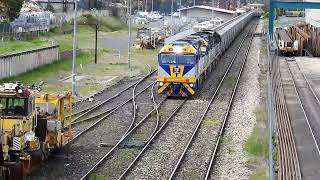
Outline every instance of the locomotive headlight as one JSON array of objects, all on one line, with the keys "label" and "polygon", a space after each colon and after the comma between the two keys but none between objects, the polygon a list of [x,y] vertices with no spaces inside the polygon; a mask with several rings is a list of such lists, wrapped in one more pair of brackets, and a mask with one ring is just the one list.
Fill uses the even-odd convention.
[{"label": "locomotive headlight", "polygon": [[177,53],[182,53],[183,51],[183,47],[181,46],[177,46],[173,47],[174,52]]},{"label": "locomotive headlight", "polygon": [[162,86],[164,85],[163,82],[160,82],[159,85]]},{"label": "locomotive headlight", "polygon": [[34,141],[35,137],[35,133],[31,131],[29,132],[27,132],[24,137],[25,142],[29,142],[27,141],[31,142],[29,141]]},{"label": "locomotive headlight", "polygon": [[194,85],[193,82],[192,84],[191,82],[190,87],[192,87],[193,89]]}]

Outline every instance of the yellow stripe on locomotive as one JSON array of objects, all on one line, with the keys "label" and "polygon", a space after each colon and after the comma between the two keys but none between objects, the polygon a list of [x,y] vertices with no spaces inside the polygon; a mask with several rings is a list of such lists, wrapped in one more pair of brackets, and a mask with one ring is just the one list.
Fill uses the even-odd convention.
[{"label": "yellow stripe on locomotive", "polygon": [[158,93],[163,94],[167,96],[186,97],[194,95],[196,91],[196,83],[197,81],[195,75],[196,75],[196,71],[195,67],[197,50],[191,45],[185,44],[179,45],[166,45],[160,50],[159,57],[158,79],[157,80],[159,83]]}]

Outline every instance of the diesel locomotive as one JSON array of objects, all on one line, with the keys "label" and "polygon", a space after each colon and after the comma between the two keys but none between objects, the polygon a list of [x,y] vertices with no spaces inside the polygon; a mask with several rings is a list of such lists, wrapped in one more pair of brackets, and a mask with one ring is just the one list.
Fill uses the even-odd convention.
[{"label": "diesel locomotive", "polygon": [[158,93],[168,96],[179,97],[189,97],[195,95],[200,88],[202,83],[207,77],[208,73],[212,71],[220,57],[230,45],[235,38],[252,18],[255,15],[251,12],[245,14],[232,19],[217,27],[212,29],[200,31],[166,45],[161,49],[158,55],[158,79],[157,77],[158,85]]}]

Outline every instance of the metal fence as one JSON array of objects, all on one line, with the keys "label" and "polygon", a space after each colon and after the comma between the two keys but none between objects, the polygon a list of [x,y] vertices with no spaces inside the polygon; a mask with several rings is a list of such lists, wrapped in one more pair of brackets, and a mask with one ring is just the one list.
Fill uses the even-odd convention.
[{"label": "metal fence", "polygon": [[12,54],[8,55],[0,56],[0,79],[11,77],[28,71],[44,65],[49,64],[55,61],[59,60],[59,46],[54,46],[46,47],[24,52]]},{"label": "metal fence", "polygon": [[275,43],[270,40],[268,35],[268,92],[268,113],[269,135],[269,176],[271,180],[276,179],[286,179],[286,177],[291,177],[296,174],[296,175],[301,177],[300,168],[296,165],[299,164],[295,145],[292,131],[284,93],[281,75],[279,57],[279,52]]}]

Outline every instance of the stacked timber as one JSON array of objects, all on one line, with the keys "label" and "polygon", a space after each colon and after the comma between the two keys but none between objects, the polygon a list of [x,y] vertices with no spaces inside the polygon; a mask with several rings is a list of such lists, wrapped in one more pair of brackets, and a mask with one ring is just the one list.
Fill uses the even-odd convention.
[{"label": "stacked timber", "polygon": [[288,28],[288,32],[291,39],[300,41],[299,42],[299,48],[298,52],[302,55],[304,50],[306,50],[310,52],[313,56],[318,57],[320,56],[320,28],[306,23],[300,23],[298,24],[297,24]]}]

